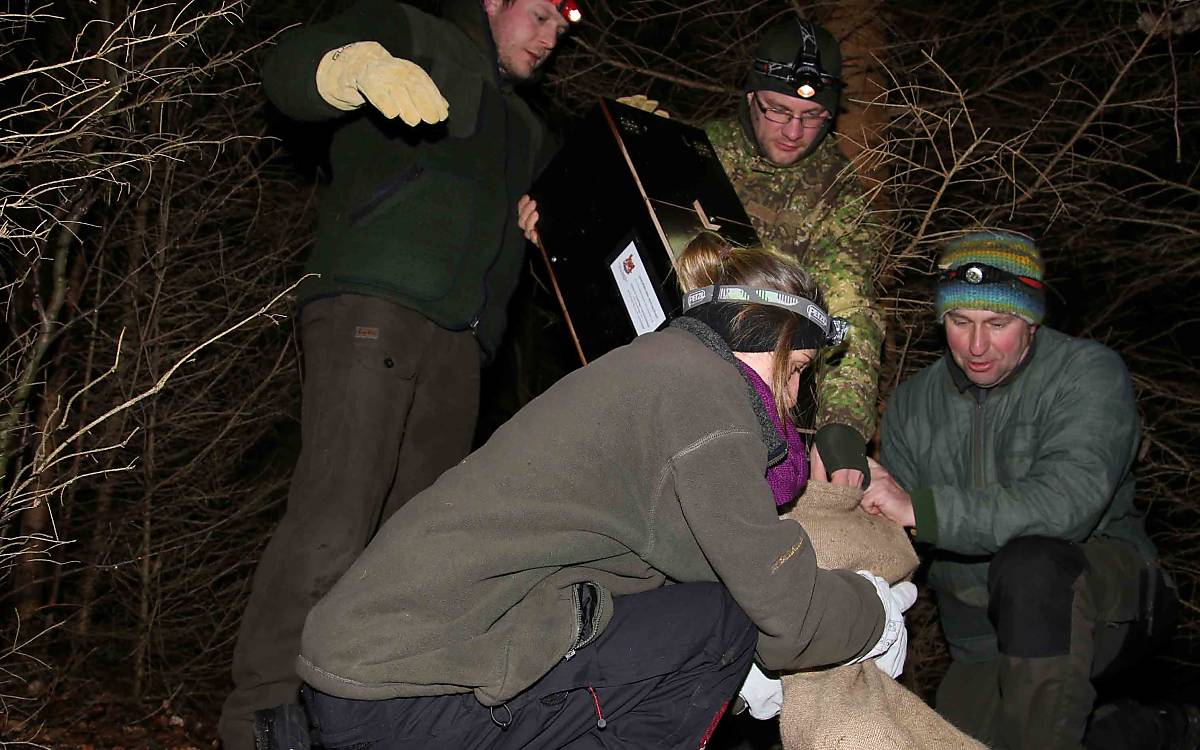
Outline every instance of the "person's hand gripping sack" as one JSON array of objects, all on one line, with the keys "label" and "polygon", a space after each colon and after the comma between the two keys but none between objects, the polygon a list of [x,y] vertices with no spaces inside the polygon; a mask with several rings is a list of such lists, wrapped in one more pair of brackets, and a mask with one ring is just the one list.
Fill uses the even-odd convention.
[{"label": "person's hand gripping sack", "polygon": [[326,53],[318,65],[316,76],[317,89],[322,98],[333,107],[347,111],[355,109],[368,102],[390,120],[398,117],[409,126],[425,123],[433,124],[448,119],[449,105],[429,75],[419,66],[411,61],[394,57],[378,42],[365,41],[349,44]]},{"label": "person's hand gripping sack", "polygon": [[892,586],[883,578],[864,570],[856,572],[873,584],[885,610],[885,626],[880,640],[871,651],[849,662],[851,664],[873,659],[879,668],[894,679],[902,673],[907,649],[907,631],[904,620],[903,614],[917,600],[917,588],[912,582],[902,582]]}]

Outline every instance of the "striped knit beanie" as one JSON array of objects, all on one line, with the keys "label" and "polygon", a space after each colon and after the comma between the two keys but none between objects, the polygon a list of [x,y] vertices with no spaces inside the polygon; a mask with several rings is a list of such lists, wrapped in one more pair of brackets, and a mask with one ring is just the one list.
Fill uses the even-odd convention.
[{"label": "striped knit beanie", "polygon": [[[939,261],[940,275],[937,292],[937,313],[939,321],[948,312],[955,309],[980,309],[1015,315],[1032,324],[1041,323],[1045,310],[1045,294],[1040,282],[1044,279],[1044,263],[1040,253],[1032,240],[1024,235],[1002,231],[976,231],[948,243]],[[971,276],[946,273],[973,264],[978,264],[1005,272],[1006,278],[972,283]],[[1034,280],[1033,284],[1024,283],[1008,274]]]}]

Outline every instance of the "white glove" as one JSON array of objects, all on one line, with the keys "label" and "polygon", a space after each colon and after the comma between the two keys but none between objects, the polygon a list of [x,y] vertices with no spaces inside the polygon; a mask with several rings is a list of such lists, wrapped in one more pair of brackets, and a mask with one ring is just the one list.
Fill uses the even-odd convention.
[{"label": "white glove", "polygon": [[877,644],[868,653],[846,663],[851,664],[873,659],[879,668],[894,678],[902,673],[907,647],[907,633],[903,614],[917,600],[917,590],[915,585],[910,582],[903,582],[891,587],[886,580],[867,571],[856,571],[873,584],[884,608],[886,621],[882,636]]},{"label": "white glove", "polygon": [[750,670],[738,694],[745,702],[750,713],[754,718],[762,720],[770,719],[778,715],[782,709],[783,696],[782,681],[768,677],[753,663]]}]

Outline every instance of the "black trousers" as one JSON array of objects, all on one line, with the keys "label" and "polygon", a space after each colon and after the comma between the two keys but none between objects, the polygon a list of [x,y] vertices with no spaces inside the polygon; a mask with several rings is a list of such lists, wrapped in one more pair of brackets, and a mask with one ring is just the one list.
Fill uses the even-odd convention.
[{"label": "black trousers", "polygon": [[367,701],[338,698],[306,688],[302,692],[323,747],[386,750],[416,748],[456,750],[514,748],[703,748],[750,668],[758,631],[721,585],[714,583],[678,584],[639,594],[614,598],[614,614],[604,633],[569,659],[560,660],[541,680],[503,705],[487,708],[471,694]]}]

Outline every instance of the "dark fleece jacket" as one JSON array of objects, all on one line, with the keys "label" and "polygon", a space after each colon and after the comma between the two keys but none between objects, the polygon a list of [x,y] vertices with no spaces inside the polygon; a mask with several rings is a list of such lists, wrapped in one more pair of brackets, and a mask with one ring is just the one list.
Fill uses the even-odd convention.
[{"label": "dark fleece jacket", "polygon": [[[396,512],[353,566],[308,616],[298,668],[300,676],[320,691],[347,698],[378,699],[473,691],[482,704],[497,705],[529,687],[580,641],[582,632],[601,632],[612,613],[611,597],[649,590],[675,582],[721,581],[759,629],[758,656],[765,667],[797,669],[841,663],[870,649],[881,635],[884,613],[872,585],[852,572],[819,570],[805,531],[796,522],[780,520],[765,477],[772,426],[765,426],[751,405],[759,400],[734,364],[688,331],[675,327],[642,337],[562,379],[498,430],[489,442]],[[583,581],[596,584],[602,593],[593,623],[580,623],[576,592]]]},{"label": "dark fleece jacket", "polygon": [[[540,121],[498,71],[496,51],[480,0],[446,0],[440,19],[393,0],[360,0],[345,12],[325,22],[300,27],[284,34],[263,67],[264,88],[274,104],[290,117],[306,121],[340,120],[330,148],[331,180],[320,192],[318,232],[307,270],[321,275],[304,281],[298,293],[301,302],[344,292],[380,297],[417,311],[451,331],[472,328],[486,353],[495,352],[505,326],[505,308],[517,282],[525,244],[517,223],[516,204],[554,147]],[[445,123],[413,127],[385,119],[368,104],[349,114],[327,104],[316,90],[315,73],[322,56],[341,45],[376,40],[395,56],[413,61],[427,71],[451,107]]]}]

